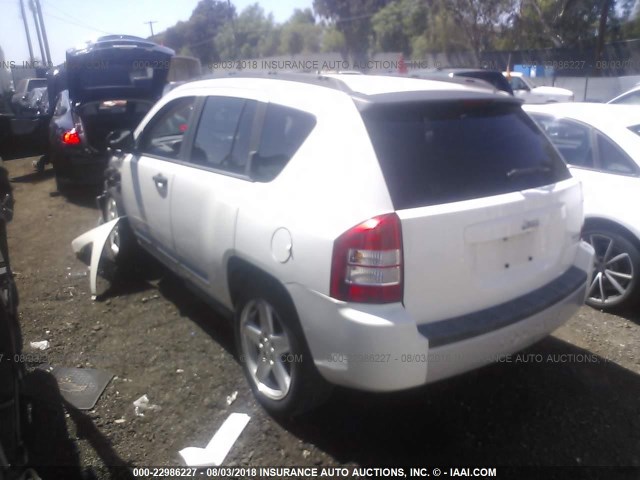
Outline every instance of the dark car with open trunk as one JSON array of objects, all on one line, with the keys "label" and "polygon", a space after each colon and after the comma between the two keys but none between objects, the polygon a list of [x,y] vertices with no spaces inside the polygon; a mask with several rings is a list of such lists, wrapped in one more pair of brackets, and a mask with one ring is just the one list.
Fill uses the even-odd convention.
[{"label": "dark car with open trunk", "polygon": [[173,50],[137,37],[117,35],[103,37],[80,48],[68,50],[66,56],[66,64],[49,72],[49,90],[53,114],[49,129],[50,158],[55,170],[58,189],[63,190],[70,184],[100,184],[107,161],[107,136],[111,131],[124,129],[133,130],[161,95],[166,82]]}]

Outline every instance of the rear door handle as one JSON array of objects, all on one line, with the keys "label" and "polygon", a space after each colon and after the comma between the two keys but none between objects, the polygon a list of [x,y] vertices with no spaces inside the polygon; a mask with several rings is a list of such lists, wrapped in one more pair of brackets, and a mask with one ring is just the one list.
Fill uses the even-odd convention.
[{"label": "rear door handle", "polygon": [[161,174],[158,174],[152,177],[156,187],[161,193],[165,193],[167,188],[168,183],[168,179]]}]

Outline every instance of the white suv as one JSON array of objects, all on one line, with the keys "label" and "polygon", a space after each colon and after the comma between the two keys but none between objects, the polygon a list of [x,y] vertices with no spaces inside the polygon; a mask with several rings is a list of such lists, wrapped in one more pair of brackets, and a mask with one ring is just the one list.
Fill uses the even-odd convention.
[{"label": "white suv", "polygon": [[260,402],[273,414],[299,413],[324,400],[331,384],[372,391],[392,391],[414,387],[468,371],[536,342],[565,322],[584,301],[586,283],[591,272],[593,249],[579,239],[583,221],[581,188],[551,145],[515,99],[449,83],[396,77],[285,74],[211,79],[185,84],[161,99],[129,137],[111,143],[115,150],[102,203],[105,219],[127,215],[111,238],[111,249],[121,257],[130,251],[130,236],[208,298],[234,314],[237,345],[250,385]]}]

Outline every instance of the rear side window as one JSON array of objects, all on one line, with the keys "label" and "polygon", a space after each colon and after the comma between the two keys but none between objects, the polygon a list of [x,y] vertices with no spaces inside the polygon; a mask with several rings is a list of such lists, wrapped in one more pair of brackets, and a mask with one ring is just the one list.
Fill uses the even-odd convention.
[{"label": "rear side window", "polygon": [[634,175],[638,174],[638,167],[617,145],[603,135],[598,133],[597,138],[599,156],[601,167],[604,172],[616,174]]},{"label": "rear side window", "polygon": [[209,97],[206,101],[199,124],[191,154],[190,163],[240,174],[245,172],[246,165],[248,160],[251,130],[257,103],[256,101],[230,97]]},{"label": "rear side window", "polygon": [[259,181],[269,182],[279,174],[308,136],[316,124],[315,117],[308,113],[275,104],[269,104],[266,111],[258,151],[253,157],[251,168],[253,178]]},{"label": "rear side window", "polygon": [[551,184],[571,177],[568,169],[546,137],[518,105],[487,102],[433,102],[429,103],[384,105],[373,107],[362,114],[379,161],[395,208],[402,209],[447,203],[523,190]]}]

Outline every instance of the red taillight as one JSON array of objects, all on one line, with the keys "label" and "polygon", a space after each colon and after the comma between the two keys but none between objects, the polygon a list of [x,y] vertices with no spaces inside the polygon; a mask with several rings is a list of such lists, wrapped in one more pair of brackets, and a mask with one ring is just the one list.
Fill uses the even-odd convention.
[{"label": "red taillight", "polygon": [[81,143],[81,139],[78,133],[75,128],[72,129],[63,133],[62,138],[62,143],[66,145],[77,145]]},{"label": "red taillight", "polygon": [[369,303],[390,303],[402,301],[403,292],[402,281],[403,276],[402,263],[402,239],[400,218],[394,213],[374,217],[350,229],[335,240],[333,249],[330,294],[335,299],[352,302]]}]

